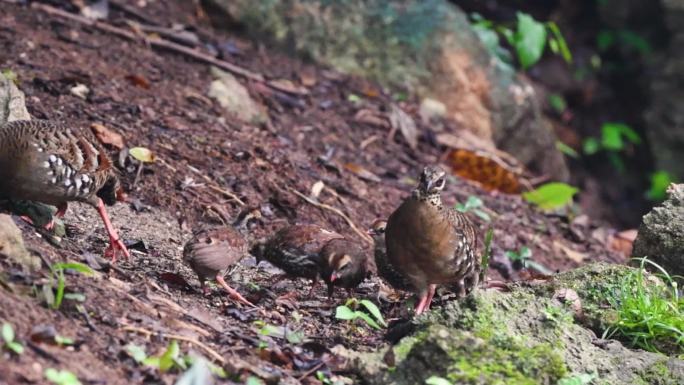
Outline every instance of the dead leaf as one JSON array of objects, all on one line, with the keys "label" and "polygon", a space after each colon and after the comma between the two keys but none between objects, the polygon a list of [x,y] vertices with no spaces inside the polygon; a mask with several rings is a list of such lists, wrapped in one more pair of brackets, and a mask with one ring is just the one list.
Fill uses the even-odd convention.
[{"label": "dead leaf", "polygon": [[390,124],[388,120],[379,112],[368,109],[361,109],[355,114],[354,119],[355,122],[366,124],[383,128],[389,128]]},{"label": "dead leaf", "polygon": [[362,166],[354,163],[347,163],[343,165],[345,169],[353,173],[360,178],[368,181],[377,182],[381,182],[381,179],[376,175]]},{"label": "dead leaf", "polygon": [[311,192],[310,196],[315,199],[317,199],[320,195],[325,186],[324,182],[319,180],[312,185]]},{"label": "dead leaf", "polygon": [[395,104],[392,104],[389,119],[393,130],[399,129],[400,131],[411,148],[415,150],[418,140],[418,130],[415,121],[405,112],[401,108]]},{"label": "dead leaf", "polygon": [[521,192],[521,186],[518,175],[484,152],[476,152],[464,149],[457,149],[449,151],[446,162],[451,168],[453,173],[467,179],[478,182],[488,191],[495,190],[510,194],[515,194]]},{"label": "dead leaf", "polygon": [[130,74],[125,77],[126,81],[127,80],[132,84],[137,87],[145,89],[150,89],[151,85],[150,83],[147,79],[140,75],[134,74]]},{"label": "dead leaf", "polygon": [[631,230],[626,230],[613,235],[610,238],[609,244],[609,248],[614,251],[622,253],[625,257],[629,258],[632,254],[633,244],[637,236],[638,231],[635,229],[629,229]]},{"label": "dead leaf", "polygon": [[123,149],[125,145],[123,137],[118,133],[117,133],[102,124],[94,123],[90,126],[93,132],[99,141],[103,144],[112,146],[119,150]]},{"label": "dead leaf", "polygon": [[84,100],[86,99],[88,94],[90,93],[90,89],[85,85],[80,83],[70,89],[71,94]]},{"label": "dead leaf", "polygon": [[277,80],[269,81],[269,85],[273,88],[278,90],[284,92],[297,95],[308,95],[309,91],[306,87],[295,85],[291,80],[285,79],[281,79]]},{"label": "dead leaf", "polygon": [[561,253],[563,254],[575,262],[581,263],[587,258],[587,254],[583,253],[573,250],[564,244],[560,241],[555,240],[553,243],[553,247],[556,253]]}]

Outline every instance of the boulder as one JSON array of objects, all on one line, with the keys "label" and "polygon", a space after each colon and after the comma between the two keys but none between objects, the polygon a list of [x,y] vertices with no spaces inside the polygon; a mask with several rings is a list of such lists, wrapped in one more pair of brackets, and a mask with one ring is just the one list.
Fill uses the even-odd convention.
[{"label": "boulder", "polygon": [[21,232],[9,215],[4,214],[0,214],[0,255],[6,256],[11,262],[20,266],[25,270],[32,271],[40,269],[40,259],[32,255],[25,247]]},{"label": "boulder", "polygon": [[634,243],[633,252],[633,257],[647,257],[665,269],[672,275],[678,275],[684,277],[684,184],[671,184],[667,191],[668,197],[661,205],[652,209],[648,214],[644,216]]},{"label": "boulder", "polygon": [[478,290],[463,300],[451,302],[414,320],[414,332],[389,349],[371,353],[352,352],[336,346],[335,352],[346,358],[350,369],[354,371],[368,384],[424,384],[427,379],[433,376],[445,378],[452,384],[584,384],[588,383],[620,385],[645,384],[665,384],[672,385],[684,383],[684,361],[676,357],[626,348],[619,341],[598,339],[593,330],[602,331],[614,318],[607,299],[631,268],[626,266],[602,264],[590,264],[579,269],[560,274],[551,280],[517,285],[508,293]]},{"label": "boulder", "polygon": [[334,2],[321,0],[256,0],[202,0],[217,25],[243,27],[251,35],[332,66],[341,71],[372,79],[386,86],[408,86],[422,97],[437,100],[446,106],[447,116],[461,126],[513,155],[533,170],[559,180],[566,180],[569,174],[563,156],[555,147],[556,137],[543,116],[534,90],[526,80],[488,51],[472,28],[464,12],[446,0],[405,0],[390,2],[378,0],[355,0]]},{"label": "boulder", "polygon": [[26,108],[24,95],[16,86],[13,81],[9,79],[0,72],[0,127],[7,122],[18,120],[30,120],[31,118]]}]

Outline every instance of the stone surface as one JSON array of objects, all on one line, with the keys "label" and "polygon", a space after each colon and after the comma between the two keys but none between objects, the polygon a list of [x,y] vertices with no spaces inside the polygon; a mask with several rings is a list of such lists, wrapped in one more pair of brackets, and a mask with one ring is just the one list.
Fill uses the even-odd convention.
[{"label": "stone surface", "polygon": [[220,70],[220,69],[213,67],[212,74],[217,78],[210,85],[208,95],[217,100],[220,105],[229,113],[246,123],[258,124],[268,121],[268,116],[263,107],[251,98],[247,89],[231,74]]},{"label": "stone surface", "polygon": [[534,91],[527,81],[485,49],[463,12],[446,0],[403,0],[394,2],[353,0],[340,2],[317,0],[272,1],[268,0],[204,0],[208,12],[219,26],[238,24],[254,36],[327,64],[345,72],[373,79],[387,86],[408,86],[421,96],[437,100],[447,107],[447,116],[463,127],[512,154],[531,169],[559,180],[566,180],[569,174],[563,156],[555,147],[556,138],[540,111],[540,105]]},{"label": "stone surface", "polygon": [[26,108],[24,95],[16,86],[13,82],[0,73],[0,127],[7,122],[19,120],[30,120],[31,118]]},{"label": "stone surface", "polygon": [[4,214],[0,214],[0,254],[8,257],[10,261],[28,270],[38,270],[40,267],[40,258],[31,255],[25,247],[21,232],[9,215]]},{"label": "stone surface", "polygon": [[[684,384],[684,361],[675,357],[629,349],[617,341],[599,339],[587,325],[600,329],[606,319],[610,319],[610,307],[606,306],[606,297],[632,268],[616,265],[592,264],[570,272],[564,273],[549,281],[513,287],[510,293],[479,290],[460,302],[451,302],[414,320],[415,332],[394,346],[391,354],[384,350],[376,353],[352,352],[339,348],[334,352],[349,359],[349,366],[362,377],[367,384],[423,384],[431,375],[445,377],[455,384],[557,384],[560,379],[568,379],[583,374],[595,375],[592,384],[613,385]],[[568,301],[568,293],[573,293],[573,300]]]},{"label": "stone surface", "polygon": [[633,257],[647,257],[664,268],[672,275],[684,276],[684,184],[671,184],[667,191],[669,197],[659,206],[652,209],[648,214],[644,216],[634,243],[633,252]]}]

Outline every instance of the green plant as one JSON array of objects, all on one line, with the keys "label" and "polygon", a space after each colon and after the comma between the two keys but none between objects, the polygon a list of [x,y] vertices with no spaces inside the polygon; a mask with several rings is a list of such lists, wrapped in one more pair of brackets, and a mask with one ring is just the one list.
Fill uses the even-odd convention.
[{"label": "green plant", "polygon": [[[387,326],[378,307],[372,302],[368,300],[359,300],[352,298],[346,301],[345,305],[337,306],[336,311],[335,318],[345,320],[353,321],[360,318],[373,328],[378,329],[382,328],[378,325]],[[366,312],[357,309],[359,305],[365,308],[373,317],[372,319]]]},{"label": "green plant", "polygon": [[[603,334],[603,338],[617,337],[627,342],[632,346],[655,352],[664,351],[684,353],[684,298],[680,297],[676,281],[662,267],[646,258],[637,258],[640,263],[639,267],[624,277],[619,287],[608,300],[617,313],[617,321],[608,327]],[[660,273],[654,276],[661,278],[662,283],[649,279],[645,270],[647,264]]]},{"label": "green plant", "polygon": [[454,208],[458,211],[465,213],[469,212],[473,212],[473,213],[487,222],[490,222],[491,220],[490,216],[486,212],[481,209],[485,206],[482,201],[479,197],[471,195],[469,196],[464,204],[460,203],[457,203]]},{"label": "green plant", "polygon": [[532,260],[532,252],[527,246],[523,246],[517,251],[510,250],[505,252],[506,257],[513,263],[514,268],[518,269],[527,268],[531,268],[540,272],[544,274],[551,275],[553,272],[546,267]]},{"label": "green plant", "polygon": [[19,342],[15,341],[15,335],[14,330],[11,324],[4,322],[2,326],[2,336],[4,343],[3,347],[13,352],[18,355],[23,354],[24,348]]},{"label": "green plant", "polygon": [[5,69],[1,71],[0,72],[7,80],[12,81],[15,85],[19,85],[18,77],[16,73],[10,69]]},{"label": "green plant", "polygon": [[248,377],[245,383],[245,385],[264,385],[264,383],[260,378],[253,376],[249,376],[251,377]]},{"label": "green plant", "polygon": [[[54,309],[59,309],[62,303],[63,299],[69,299],[84,302],[85,296],[81,293],[65,293],[66,284],[67,284],[64,272],[66,270],[72,270],[85,275],[91,275],[95,273],[89,266],[76,262],[70,262],[68,263],[57,263],[50,266],[51,274],[51,278],[49,283],[43,286],[43,291],[46,300],[49,306]],[[54,288],[56,292],[52,292]]]},{"label": "green plant", "polygon": [[[257,331],[259,335],[267,336],[284,339],[293,344],[298,344],[302,343],[304,339],[304,335],[302,332],[294,331],[290,330],[285,327],[272,325],[260,320],[257,320],[252,323],[259,328]],[[263,348],[267,346],[264,342]]]},{"label": "green plant", "polygon": [[560,141],[556,141],[556,149],[557,149],[566,155],[571,157],[572,158],[578,159],[580,156],[578,152],[574,149],[566,144]]},{"label": "green plant", "polygon": [[673,182],[672,178],[668,172],[664,171],[657,171],[650,175],[650,187],[646,194],[648,199],[655,201],[663,201],[666,197],[666,191],[668,186]]},{"label": "green plant", "polygon": [[578,189],[565,183],[553,182],[542,185],[534,190],[521,194],[527,202],[535,204],[544,210],[553,210],[562,208],[572,203],[573,196],[578,192]]},{"label": "green plant", "polygon": [[600,140],[596,138],[592,137],[585,138],[583,145],[583,150],[586,155],[592,155],[602,151],[606,152],[609,160],[620,172],[624,171],[624,163],[618,154],[620,152],[627,148],[627,142],[637,145],[641,143],[641,138],[631,127],[625,124],[621,123],[608,122],[603,124],[601,128],[601,136]]},{"label": "green plant", "polygon": [[559,114],[563,113],[567,108],[567,103],[565,99],[564,99],[562,95],[556,93],[552,93],[548,95],[548,101],[550,106]]},{"label": "green plant", "polygon": [[492,22],[483,18],[478,14],[471,15],[473,22],[473,28],[480,39],[487,49],[504,63],[510,63],[510,56],[500,45],[497,33],[503,36],[516,53],[518,61],[523,69],[527,69],[537,63],[543,54],[547,44],[553,53],[562,56],[567,63],[572,63],[572,55],[558,26],[553,22],[542,23],[536,20],[528,14],[518,11],[515,30],[502,25],[496,25]]},{"label": "green plant", "polygon": [[316,377],[322,384],[327,385],[332,385],[332,382],[325,373],[321,371],[317,371],[316,373]]},{"label": "green plant", "polygon": [[81,385],[81,383],[78,379],[76,375],[69,371],[65,370],[57,370],[53,368],[47,368],[44,373],[45,378],[55,384],[60,385]]},{"label": "green plant", "polygon": [[160,356],[147,356],[143,347],[131,344],[126,346],[126,350],[131,357],[137,362],[144,365],[156,368],[161,372],[165,372],[175,367],[183,370],[187,369],[187,363],[183,357],[181,357],[179,343],[175,340],[171,340],[167,346],[166,350]]}]

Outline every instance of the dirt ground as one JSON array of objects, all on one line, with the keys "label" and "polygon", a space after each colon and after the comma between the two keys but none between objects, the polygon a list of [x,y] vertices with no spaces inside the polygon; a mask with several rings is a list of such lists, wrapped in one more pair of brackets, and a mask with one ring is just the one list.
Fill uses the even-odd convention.
[{"label": "dirt ground", "polygon": [[[209,297],[202,296],[195,276],[181,261],[182,246],[197,225],[221,223],[219,211],[230,220],[250,208],[260,208],[263,218],[250,224],[248,238],[253,241],[266,237],[287,223],[311,222],[364,242],[339,215],[313,206],[292,192],[292,188],[308,196],[315,182],[322,181],[326,184],[319,201],[341,209],[362,230],[378,217],[386,217],[410,191],[421,166],[436,162],[444,150],[423,139],[414,152],[399,135],[390,140],[387,128],[360,123],[354,118],[360,109],[384,112],[393,101],[385,92],[368,93],[377,86],[302,62],[212,28],[189,1],[151,1],[141,10],[131,1],[124,2],[161,26],[176,23],[194,27],[202,39],[213,44],[228,44],[236,50],[227,60],[268,78],[309,84],[306,95],[270,92],[257,82],[242,80],[253,98],[267,107],[270,123],[258,125],[240,122],[205,95],[213,78],[209,66],[179,54],[151,49],[143,40],[131,41],[24,6],[0,1],[0,70],[11,69],[17,76],[31,114],[36,118],[66,121],[86,126],[97,122],[124,136],[127,147],[143,146],[152,150],[160,160],[146,165],[136,181],[136,167],[122,167],[122,182],[134,203],[118,205],[110,209],[113,222],[133,251],[132,259],[119,261],[114,270],[103,265],[97,276],[67,275],[67,291],[85,293],[85,302],[66,301],[58,311],[47,308],[37,290],[50,277],[48,268],[29,275],[0,256],[2,290],[0,319],[14,325],[18,338],[28,348],[21,357],[2,352],[0,384],[47,384],[42,372],[49,367],[72,370],[84,384],[173,384],[179,371],[164,373],[137,364],[124,349],[130,343],[145,347],[149,355],[162,353],[170,339],[180,339],[183,354],[194,351],[224,366],[232,375],[221,383],[242,383],[252,374],[269,382],[321,384],[315,373],[352,378],[329,350],[338,343],[357,350],[373,350],[385,343],[384,332],[334,319],[334,308],[347,299],[341,290],[330,303],[321,287],[310,300],[305,298],[309,282],[273,279],[278,270],[248,256],[230,272],[227,281],[257,305],[258,309],[245,308],[230,301],[217,290]],[[609,232],[588,220],[541,214],[517,196],[488,193],[472,182],[454,177],[443,195],[448,204],[465,201],[470,194],[482,198],[492,223],[472,215],[482,234],[490,224],[494,229],[492,278],[519,278],[504,253],[528,245],[534,261],[554,271],[566,270],[594,260],[623,262],[623,255],[607,250],[602,236]],[[28,246],[46,262],[77,261],[92,263],[106,246],[106,234],[94,209],[74,203],[65,218],[68,234],[56,248],[18,219]],[[76,343],[62,347],[29,337],[46,324]],[[408,316],[395,295],[382,295],[380,304],[386,320]],[[359,288],[356,296],[377,301],[380,281],[374,277]],[[91,93],[83,100],[69,92],[77,83],[87,86]],[[113,8],[109,20],[125,29],[120,20],[131,16]],[[283,327],[286,335],[266,335],[263,324]],[[294,290],[300,301],[276,298]],[[221,193],[220,189],[235,193],[245,205]],[[350,164],[368,170],[370,176],[353,172]],[[413,114],[418,106],[409,101],[402,106]],[[360,103],[349,99],[349,94],[366,95]],[[301,342],[286,336],[299,333],[304,336]],[[428,139],[430,126],[418,126]],[[112,149],[113,159],[125,159]]]}]

